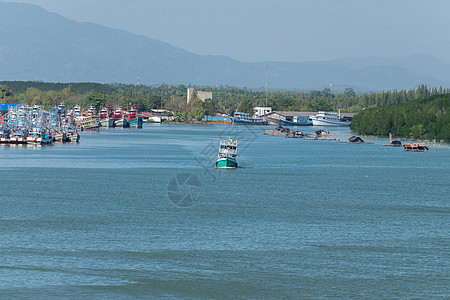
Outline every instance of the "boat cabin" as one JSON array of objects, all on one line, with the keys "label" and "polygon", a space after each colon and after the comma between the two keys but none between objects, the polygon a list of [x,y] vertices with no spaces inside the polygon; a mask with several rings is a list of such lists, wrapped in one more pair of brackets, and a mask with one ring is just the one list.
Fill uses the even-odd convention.
[{"label": "boat cabin", "polygon": [[237,140],[234,140],[230,138],[222,140],[221,140],[219,148],[219,157],[234,157],[234,159],[237,155]]}]

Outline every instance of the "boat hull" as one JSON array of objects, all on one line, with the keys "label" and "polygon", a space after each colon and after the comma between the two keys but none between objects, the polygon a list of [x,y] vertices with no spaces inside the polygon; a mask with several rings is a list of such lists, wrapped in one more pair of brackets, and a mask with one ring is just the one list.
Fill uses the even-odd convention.
[{"label": "boat hull", "polygon": [[278,126],[282,124],[281,121],[281,120],[269,117],[266,117],[266,121],[267,120],[269,125],[273,125]]},{"label": "boat hull", "polygon": [[129,127],[129,124],[127,120],[125,119],[120,119],[118,120],[117,120],[113,123],[115,123],[115,127],[121,127],[125,128]]},{"label": "boat hull", "polygon": [[78,143],[80,139],[80,135],[77,133],[73,134],[70,137],[70,142],[74,143]]},{"label": "boat hull", "polygon": [[341,121],[323,120],[317,120],[313,119],[312,121],[312,125],[315,126],[327,126],[342,127],[346,127],[350,126],[350,122]]},{"label": "boat hull", "polygon": [[305,122],[293,122],[284,120],[280,120],[281,124],[285,126],[310,126],[314,125],[312,123],[307,121]]},{"label": "boat hull", "polygon": [[53,142],[53,137],[51,136],[47,136],[49,137],[43,137],[45,138],[39,137],[27,137],[26,142],[27,140],[27,144],[33,145],[37,145],[52,144]]},{"label": "boat hull", "polygon": [[216,168],[237,168],[238,166],[237,162],[235,159],[228,157],[224,158],[219,158],[216,162]]},{"label": "boat hull", "polygon": [[94,124],[90,125],[85,125],[82,127],[84,131],[85,130],[99,130],[100,126],[100,124]]},{"label": "boat hull", "polygon": [[143,122],[142,118],[137,118],[139,119],[134,119],[128,120],[129,126],[132,127],[142,128],[143,126]]},{"label": "boat hull", "polygon": [[233,124],[242,125],[266,125],[269,123],[266,121],[254,121],[238,119],[234,119]]},{"label": "boat hull", "polygon": [[105,127],[107,128],[114,127],[114,120],[110,118],[106,119],[103,119],[100,121],[101,127]]}]

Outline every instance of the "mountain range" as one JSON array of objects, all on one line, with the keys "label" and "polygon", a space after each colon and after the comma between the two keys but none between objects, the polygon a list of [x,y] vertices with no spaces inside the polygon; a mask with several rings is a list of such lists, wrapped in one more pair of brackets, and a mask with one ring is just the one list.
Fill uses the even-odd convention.
[{"label": "mountain range", "polygon": [[80,23],[47,11],[35,5],[20,3],[0,2],[0,80],[31,80],[53,82],[63,82],[136,83],[138,73],[142,84],[167,84],[224,85],[252,88],[260,88],[265,85],[266,71],[268,67],[269,85],[270,89],[293,89],[300,90],[321,89],[330,87],[335,90],[351,87],[358,91],[374,91],[400,89],[412,89],[421,85],[450,87],[450,64],[440,61],[432,56],[420,55],[387,59],[381,58],[350,58],[313,62],[261,62],[255,63],[241,62],[225,56],[203,55],[192,53],[163,42],[117,29],[113,29],[87,22]]}]

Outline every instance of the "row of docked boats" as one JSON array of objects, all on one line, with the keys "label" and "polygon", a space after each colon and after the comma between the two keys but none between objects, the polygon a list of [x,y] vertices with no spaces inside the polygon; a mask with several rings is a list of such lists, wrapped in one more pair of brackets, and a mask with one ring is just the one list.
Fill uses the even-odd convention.
[{"label": "row of docked boats", "polygon": [[49,112],[43,112],[39,106],[30,107],[20,106],[18,107],[10,107],[8,111],[0,120],[0,143],[5,144],[24,144],[39,145],[50,144],[54,142],[71,142],[78,143],[80,139],[79,130],[75,124],[67,119],[63,119],[56,109],[53,109]]},{"label": "row of docked boats", "polygon": [[118,107],[113,111],[105,107],[101,109],[98,114],[94,106],[90,106],[86,112],[82,113],[80,106],[76,106],[71,110],[67,110],[63,104],[59,104],[58,109],[61,116],[74,119],[77,126],[82,130],[99,130],[100,127],[109,128],[115,127],[126,128],[133,127],[142,128],[143,124],[143,118],[139,116],[138,111],[132,107],[130,110],[123,110],[122,108]]},{"label": "row of docked boats", "polygon": [[99,115],[100,121],[100,126],[109,128],[110,127],[120,127],[124,128],[133,127],[142,128],[143,124],[143,119],[138,115],[138,111],[132,107],[130,110],[124,110],[118,107],[111,114],[108,109],[109,108],[104,108],[100,111]]},{"label": "row of docked boats", "polygon": [[346,127],[350,126],[351,121],[350,120],[340,116],[340,114],[325,112],[321,110],[318,114],[310,116],[295,116],[291,119],[282,118],[278,118],[274,116],[268,116],[258,117],[250,116],[249,114],[236,112],[233,119],[233,124],[260,125],[292,126],[327,126],[342,127]]}]

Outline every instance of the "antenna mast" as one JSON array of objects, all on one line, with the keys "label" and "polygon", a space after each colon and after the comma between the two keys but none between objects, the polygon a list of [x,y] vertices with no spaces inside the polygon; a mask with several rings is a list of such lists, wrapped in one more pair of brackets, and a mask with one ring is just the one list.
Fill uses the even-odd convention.
[{"label": "antenna mast", "polygon": [[266,93],[266,108],[268,104],[268,66],[267,64],[266,73],[266,91],[265,89]]}]

